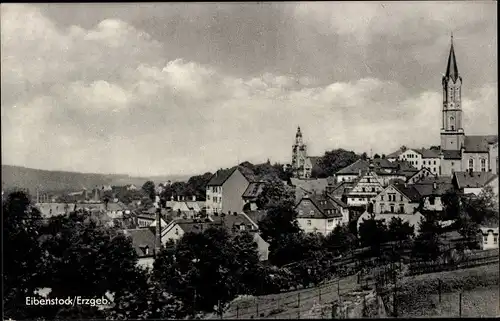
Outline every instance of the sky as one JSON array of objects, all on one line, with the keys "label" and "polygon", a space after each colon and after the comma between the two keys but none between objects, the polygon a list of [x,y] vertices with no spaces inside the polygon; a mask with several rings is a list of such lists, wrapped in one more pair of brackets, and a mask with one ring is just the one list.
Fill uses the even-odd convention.
[{"label": "sky", "polygon": [[342,148],[360,153],[389,153],[404,145],[417,148],[439,144],[442,93],[441,78],[446,69],[452,31],[459,71],[463,79],[462,100],[465,134],[497,134],[498,103],[497,52],[497,2],[458,2],[317,2],[104,4],[1,4],[1,115],[2,163],[42,169],[138,175],[190,175],[232,166],[247,160],[256,163],[268,160],[284,163],[290,161],[297,125],[301,128],[311,156],[321,155],[328,150]]}]

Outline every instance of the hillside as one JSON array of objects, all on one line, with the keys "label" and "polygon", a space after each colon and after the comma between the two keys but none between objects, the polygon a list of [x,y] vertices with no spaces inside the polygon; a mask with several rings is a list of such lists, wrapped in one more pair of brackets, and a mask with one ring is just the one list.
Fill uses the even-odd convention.
[{"label": "hillside", "polygon": [[152,180],[157,184],[168,180],[175,181],[181,181],[189,179],[189,176],[173,176],[134,177],[126,175],[110,174],[101,174],[55,171],[42,170],[8,165],[2,165],[2,189],[19,188],[27,188],[31,191],[35,191],[37,187],[46,192],[74,191],[83,189],[84,188],[91,189],[99,185],[111,185],[122,186],[128,184],[133,184],[139,187],[148,180]]}]

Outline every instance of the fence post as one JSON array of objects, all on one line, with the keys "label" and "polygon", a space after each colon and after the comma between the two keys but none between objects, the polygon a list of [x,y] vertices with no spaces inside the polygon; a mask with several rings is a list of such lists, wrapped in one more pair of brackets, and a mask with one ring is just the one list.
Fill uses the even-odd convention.
[{"label": "fence post", "polygon": [[331,318],[334,319],[335,319],[336,315],[336,306],[335,301],[332,301],[332,307]]},{"label": "fence post", "polygon": [[256,318],[259,318],[259,303],[257,299],[256,302]]},{"label": "fence post", "polygon": [[239,316],[239,305],[237,305],[236,308],[236,317],[238,320]]},{"label": "fence post", "polygon": [[300,293],[296,294],[298,295],[298,306],[300,310]]},{"label": "fence post", "polygon": [[459,295],[459,317],[463,316],[462,315],[462,292],[460,292]]},{"label": "fence post", "polygon": [[367,312],[366,297],[366,293],[363,297],[363,306],[362,315],[363,317],[367,317]]},{"label": "fence post", "polygon": [[439,278],[438,280],[438,289],[439,299],[439,303],[441,303],[442,299],[441,294],[442,296],[442,283],[440,282],[442,282]]},{"label": "fence post", "polygon": [[340,286],[339,282],[340,284],[340,280],[338,277],[337,282],[337,291],[339,299],[340,301]]},{"label": "fence post", "polygon": [[319,303],[321,303],[321,293],[322,295],[321,291],[321,287],[318,288],[319,292]]},{"label": "fence post", "polygon": [[220,319],[223,319],[223,315],[221,306],[221,302],[222,301],[218,300],[218,306],[217,304],[218,310],[218,311]]}]

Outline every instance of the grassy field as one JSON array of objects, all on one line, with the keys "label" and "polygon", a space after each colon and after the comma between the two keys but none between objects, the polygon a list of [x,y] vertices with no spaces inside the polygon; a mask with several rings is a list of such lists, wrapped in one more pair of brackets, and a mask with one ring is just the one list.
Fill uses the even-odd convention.
[{"label": "grassy field", "polygon": [[[242,298],[233,302],[223,315],[223,319],[233,319],[237,318],[248,319],[261,319],[265,318],[274,319],[283,319],[305,317],[312,308],[319,305],[331,305],[331,302],[338,300],[338,291],[337,282],[330,282],[317,287],[282,293],[256,297]],[[340,294],[349,293],[359,288],[356,276],[349,276],[351,277],[342,278],[339,283],[340,290]],[[331,308],[325,311],[325,315],[331,315]]]},{"label": "grassy field", "polygon": [[[499,293],[498,289],[499,271],[499,263],[490,265],[460,270],[421,275],[410,278],[404,278],[400,285],[401,292],[398,296],[398,317],[458,317],[460,313],[459,293],[462,292],[462,317],[492,317],[500,315],[499,306]],[[439,302],[438,280],[442,280],[441,302]]]}]

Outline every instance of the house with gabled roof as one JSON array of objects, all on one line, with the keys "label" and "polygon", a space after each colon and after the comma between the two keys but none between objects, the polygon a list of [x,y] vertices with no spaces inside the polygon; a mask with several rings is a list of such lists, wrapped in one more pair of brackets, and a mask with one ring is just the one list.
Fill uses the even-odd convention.
[{"label": "house with gabled roof", "polygon": [[[477,172],[470,171],[466,172],[454,172],[452,181],[454,185],[458,190],[464,194],[470,194],[479,195],[486,185],[490,185],[493,187],[497,181],[495,183],[495,179],[497,179],[497,175],[490,172]],[[497,189],[499,188],[495,186]]]},{"label": "house with gabled roof", "polygon": [[217,214],[205,219],[181,220],[174,220],[167,226],[162,234],[162,244],[171,240],[175,242],[179,241],[186,233],[202,233],[203,231],[213,227],[218,228],[225,228],[232,236],[242,232],[248,232],[252,235],[258,247],[259,256],[262,261],[266,261],[268,259],[269,251],[269,244],[264,240],[262,238],[258,232],[258,225],[254,222],[244,213],[238,213],[234,214]]},{"label": "house with gabled roof", "polygon": [[257,210],[257,199],[262,192],[266,183],[263,181],[256,181],[250,183],[242,195],[242,198],[246,207],[250,210]]},{"label": "house with gabled roof", "polygon": [[349,211],[346,204],[339,200],[329,197],[325,192],[320,194],[313,194],[305,195],[298,203],[295,208],[297,215],[297,221],[300,227],[307,233],[319,232],[324,235],[328,234],[340,225],[349,223]]},{"label": "house with gabled roof", "polygon": [[389,155],[391,161],[395,162],[396,160],[409,162],[408,163],[418,170],[425,168],[435,175],[439,175],[440,161],[440,151],[435,149],[419,148],[421,149],[413,148],[409,148],[405,150],[399,150]]},{"label": "house with gabled roof", "polygon": [[140,228],[136,229],[126,229],[122,231],[126,236],[131,237],[132,245],[137,254],[138,258],[138,266],[145,268],[153,268],[154,259],[155,253],[155,235],[152,229],[148,228]]},{"label": "house with gabled roof", "polygon": [[444,177],[427,177],[423,179],[412,185],[419,193],[421,197],[422,207],[422,214],[430,212],[437,213],[441,213],[444,209],[443,196],[449,192],[453,192],[455,190],[454,186],[450,177],[442,176]]},{"label": "house with gabled roof", "polygon": [[385,188],[373,199],[372,204],[373,213],[370,213],[367,209],[358,219],[357,226],[359,226],[363,221],[373,217],[377,220],[384,220],[388,224],[394,216],[400,218],[405,222],[409,222],[415,229],[417,232],[420,221],[424,216],[418,212],[418,208],[421,196],[420,195],[413,185],[403,184],[392,184]]},{"label": "house with gabled roof", "polygon": [[367,170],[368,170],[370,164],[369,161],[368,161],[360,159],[358,160],[352,164],[336,172],[335,175],[337,182],[352,181],[359,177]]},{"label": "house with gabled roof", "polygon": [[206,187],[206,198],[205,205],[207,214],[224,213],[229,214],[227,213],[241,212],[245,204],[242,195],[248,187],[250,183],[248,179],[244,176],[237,166],[232,168],[223,170],[218,170],[211,178]]},{"label": "house with gabled roof", "polygon": [[432,173],[428,168],[424,167],[422,167],[422,168],[407,178],[406,182],[409,184],[413,184],[418,183],[418,182],[427,178],[432,178],[437,177],[437,174]]},{"label": "house with gabled roof", "polygon": [[356,180],[352,188],[347,195],[347,201],[346,203],[350,206],[356,207],[365,206],[375,197],[383,190],[383,183],[378,174],[371,170],[370,170]]}]

